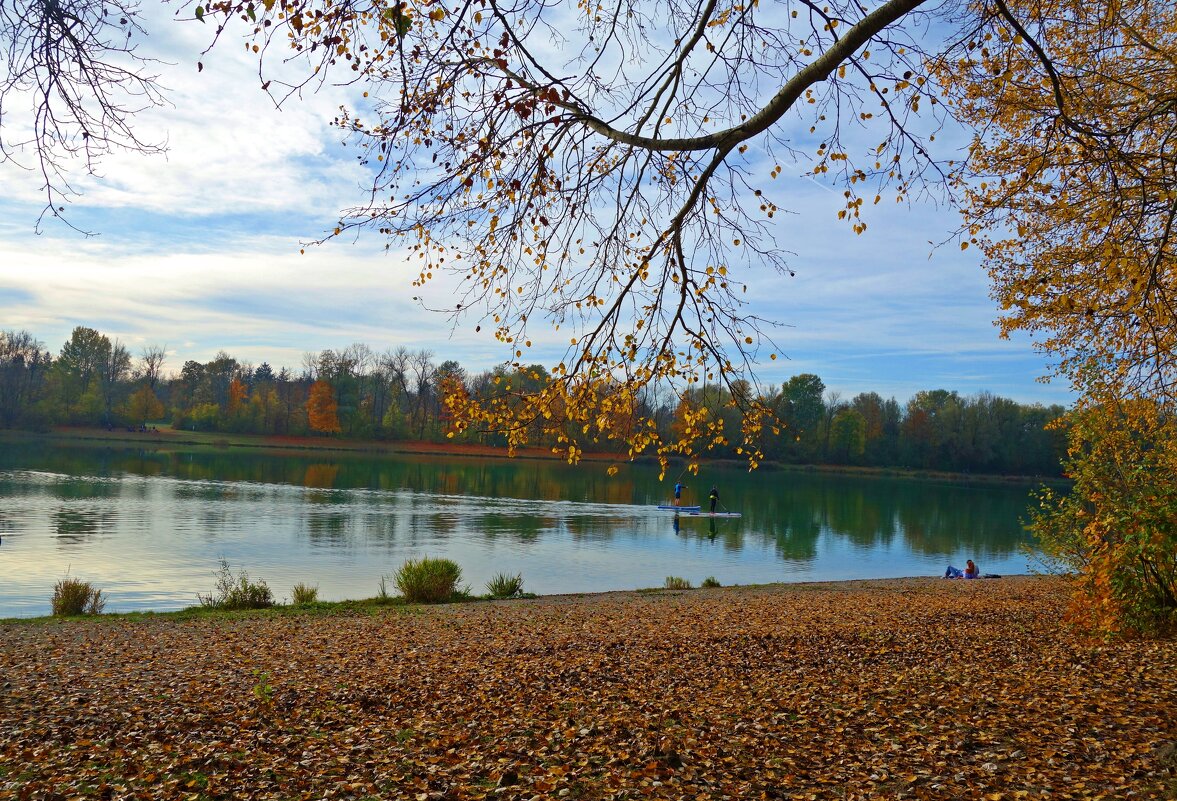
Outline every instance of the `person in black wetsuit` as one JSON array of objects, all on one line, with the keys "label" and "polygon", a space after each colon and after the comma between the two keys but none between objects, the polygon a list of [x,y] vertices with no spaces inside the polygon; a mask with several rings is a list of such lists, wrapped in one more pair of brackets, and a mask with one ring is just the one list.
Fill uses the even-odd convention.
[{"label": "person in black wetsuit", "polygon": [[710,512],[715,514],[717,505],[719,498],[719,494],[716,486],[713,485],[709,494],[710,506]]}]

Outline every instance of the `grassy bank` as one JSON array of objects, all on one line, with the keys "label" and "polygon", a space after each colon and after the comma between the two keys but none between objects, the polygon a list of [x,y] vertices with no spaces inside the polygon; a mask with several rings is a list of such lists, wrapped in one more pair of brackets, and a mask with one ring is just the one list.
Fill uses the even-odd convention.
[{"label": "grassy bank", "polygon": [[[47,442],[59,447],[76,446],[129,446],[176,450],[203,449],[274,453],[375,456],[390,455],[468,456],[494,458],[509,458],[505,448],[465,443],[410,441],[349,440],[330,437],[280,436],[177,430],[161,425],[146,432],[131,432],[121,429],[80,428],[60,427],[45,433],[0,431],[0,442]],[[959,483],[1031,485],[1047,484],[1066,485],[1068,480],[1054,476],[1016,476],[950,472],[893,467],[877,467],[846,465],[794,465],[767,461],[759,469],[881,477],[904,478]],[[582,460],[592,462],[623,463],[628,461],[628,456],[616,453],[581,453]],[[561,459],[546,448],[524,448],[518,450],[514,458],[533,459]],[[729,459],[714,459],[711,463],[746,470],[746,462]],[[675,459],[670,475],[677,473],[686,464]],[[638,461],[645,464],[656,464],[654,457],[641,457]]]},{"label": "grassy bank", "polygon": [[[266,452],[312,452],[328,454],[351,454],[378,455],[382,454],[459,455],[508,458],[506,448],[478,444],[398,440],[394,441],[352,440],[323,436],[285,436],[177,430],[165,425],[157,425],[153,431],[137,432],[115,429],[59,427],[43,433],[12,431],[0,431],[0,441],[26,442],[31,441],[46,442],[62,446],[74,444],[81,445],[141,446],[178,449],[200,448]],[[522,448],[517,451],[516,458],[558,459],[548,448]],[[585,453],[582,459],[605,461],[628,460],[627,456],[605,453]]]},{"label": "grassy bank", "polygon": [[335,614],[259,614],[0,625],[0,797],[545,799],[684,798],[1174,798],[1177,731],[1177,642],[1088,643],[1061,628],[1066,589],[1055,579],[1015,578],[984,582],[904,580],[562,597],[494,603],[337,609]]}]

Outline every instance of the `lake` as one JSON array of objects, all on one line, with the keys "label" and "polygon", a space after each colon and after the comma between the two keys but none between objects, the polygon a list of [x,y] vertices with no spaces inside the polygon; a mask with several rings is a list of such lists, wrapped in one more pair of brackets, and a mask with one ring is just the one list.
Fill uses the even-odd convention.
[{"label": "lake", "polygon": [[668,500],[678,466],[660,483],[656,467],[631,464],[609,478],[604,464],[430,456],[381,457],[303,452],[290,455],[232,449],[124,448],[48,445],[35,441],[0,444],[0,618],[48,614],[54,584],[66,575],[90,581],[108,596],[106,611],[170,610],[193,605],[213,588],[220,559],[266,582],[282,601],[298,581],[318,586],[320,600],[368,598],[406,558],[428,555],[454,558],[475,594],[497,573],[523,573],[525,591],[541,594],[587,592],[661,586],[667,576],[682,576],[696,585],[710,575],[725,585],[935,575],[972,557],[984,572],[1012,574],[1028,572],[1021,546],[1029,540],[1020,523],[1028,506],[1029,487],[830,474],[799,470],[757,470],[704,465],[699,476],[684,475],[686,503],[704,503],[712,483],[719,487],[724,507],[744,513],[741,519],[678,518],[651,508]]}]

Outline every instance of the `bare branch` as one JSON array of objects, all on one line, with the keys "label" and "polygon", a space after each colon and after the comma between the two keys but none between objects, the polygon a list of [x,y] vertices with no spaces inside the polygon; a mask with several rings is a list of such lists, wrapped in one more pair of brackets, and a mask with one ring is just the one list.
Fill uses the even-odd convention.
[{"label": "bare branch", "polygon": [[134,118],[145,109],[166,103],[156,76],[148,72],[152,62],[136,54],[137,38],[142,35],[137,4],[117,0],[0,0],[0,54],[4,59],[5,74],[0,83],[0,159],[40,172],[46,204],[37,225],[47,215],[61,219],[66,201],[76,193],[68,177],[79,160],[85,173],[94,173],[103,156],[120,149],[149,154],[162,153],[163,145],[142,140],[133,127]]}]

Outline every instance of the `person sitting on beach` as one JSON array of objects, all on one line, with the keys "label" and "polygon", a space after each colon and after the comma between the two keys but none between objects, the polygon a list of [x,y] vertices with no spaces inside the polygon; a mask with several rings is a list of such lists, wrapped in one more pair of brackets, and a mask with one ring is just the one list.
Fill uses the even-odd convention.
[{"label": "person sitting on beach", "polygon": [[980,578],[980,572],[974,561],[970,559],[966,564],[966,568],[962,570],[953,566],[949,565],[945,571],[944,578],[958,578],[973,579]]}]

